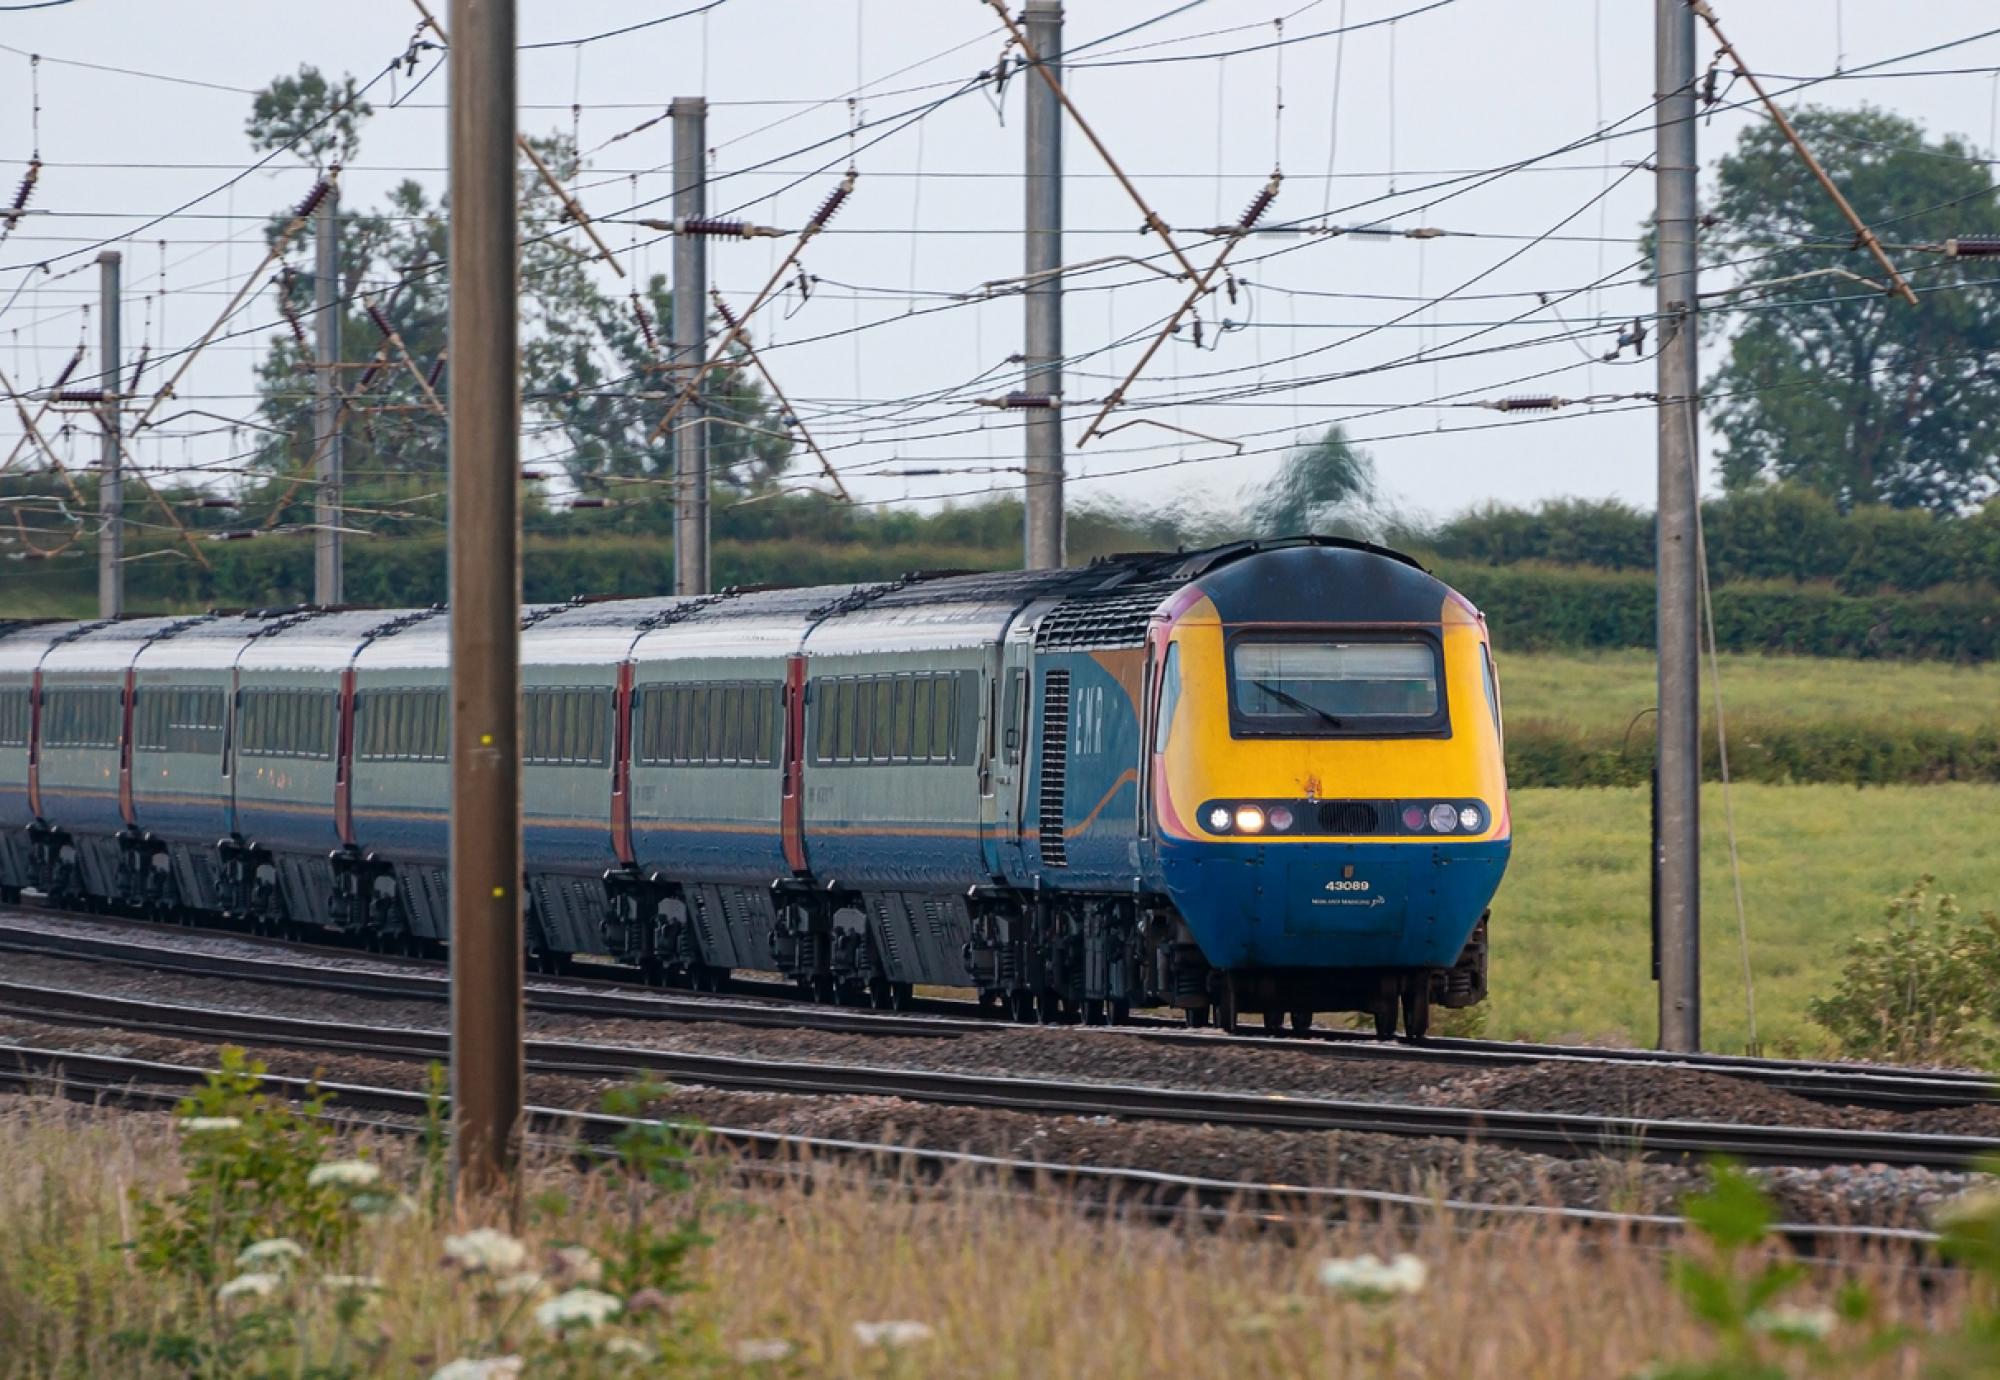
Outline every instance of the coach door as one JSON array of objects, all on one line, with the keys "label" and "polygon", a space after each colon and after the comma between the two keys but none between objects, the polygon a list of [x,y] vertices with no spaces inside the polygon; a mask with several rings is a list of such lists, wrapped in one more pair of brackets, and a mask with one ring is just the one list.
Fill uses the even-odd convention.
[{"label": "coach door", "polygon": [[982,816],[987,864],[997,876],[1020,878],[1026,865],[1022,849],[1023,790],[1027,772],[1027,710],[1032,658],[1032,625],[1018,618],[1002,645],[997,674],[990,684],[982,772]]}]

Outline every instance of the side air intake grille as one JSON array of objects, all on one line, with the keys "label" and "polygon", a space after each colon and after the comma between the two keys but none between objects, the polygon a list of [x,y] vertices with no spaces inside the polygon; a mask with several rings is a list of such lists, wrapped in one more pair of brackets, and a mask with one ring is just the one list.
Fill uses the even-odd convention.
[{"label": "side air intake grille", "polygon": [[1364,801],[1336,801],[1322,801],[1318,807],[1318,826],[1321,833],[1339,835],[1367,835],[1383,832],[1387,816],[1377,805]]},{"label": "side air intake grille", "polygon": [[1064,813],[1070,695],[1070,673],[1066,670],[1050,670],[1044,674],[1043,713],[1040,765],[1039,836],[1043,866],[1066,866],[1066,849]]}]

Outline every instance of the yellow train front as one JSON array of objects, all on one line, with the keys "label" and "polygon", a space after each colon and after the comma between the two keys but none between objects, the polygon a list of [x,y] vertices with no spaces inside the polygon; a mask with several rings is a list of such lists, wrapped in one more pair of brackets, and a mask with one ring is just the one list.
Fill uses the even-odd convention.
[{"label": "yellow train front", "polygon": [[1181,993],[1191,1020],[1234,1025],[1239,1012],[1265,1012],[1267,1024],[1329,1010],[1372,1011],[1379,1035],[1392,1035],[1400,1011],[1407,1035],[1422,1037],[1434,1001],[1457,1008],[1484,999],[1486,983],[1486,916],[1511,850],[1500,697],[1484,618],[1465,598],[1398,553],[1357,543],[1316,543],[1274,548],[1216,568],[1179,591],[1154,627],[1158,693],[1150,764],[1151,884],[1165,893],[1209,966],[1205,993]]}]

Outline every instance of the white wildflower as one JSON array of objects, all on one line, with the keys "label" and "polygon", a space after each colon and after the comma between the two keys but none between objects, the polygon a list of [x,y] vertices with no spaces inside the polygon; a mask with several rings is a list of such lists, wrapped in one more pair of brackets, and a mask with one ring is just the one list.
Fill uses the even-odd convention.
[{"label": "white wildflower", "polygon": [[795,1352],[796,1347],[791,1341],[779,1338],[744,1339],[733,1346],[734,1359],[740,1364],[747,1365],[770,1364],[785,1361]]},{"label": "white wildflower", "polygon": [[1836,1314],[1829,1308],[1803,1308],[1791,1306],[1778,1306],[1754,1311],[1746,1320],[1749,1328],[1783,1342],[1813,1342],[1826,1340],[1837,1324]]},{"label": "white wildflower", "polygon": [[182,1118],[178,1123],[181,1130],[189,1134],[214,1133],[239,1130],[242,1126],[241,1118],[233,1116],[193,1116]]},{"label": "white wildflower", "polygon": [[856,1342],[865,1347],[897,1348],[923,1342],[933,1337],[933,1329],[923,1322],[908,1320],[887,1320],[874,1322],[858,1321],[851,1326]]},{"label": "white wildflower", "polygon": [[1318,1281],[1325,1287],[1348,1297],[1364,1301],[1380,1301],[1399,1295],[1414,1295],[1422,1290],[1427,1278],[1427,1269],[1423,1261],[1414,1255],[1400,1254],[1387,1264],[1373,1254],[1365,1254],[1349,1259],[1329,1259],[1322,1264]]},{"label": "white wildflower", "polygon": [[252,1270],[259,1266],[277,1266],[281,1269],[305,1258],[307,1251],[291,1238],[280,1237],[258,1241],[243,1249],[236,1258],[236,1265],[243,1270]]},{"label": "white wildflower", "polygon": [[323,1287],[338,1293],[374,1293],[383,1291],[386,1286],[379,1276],[370,1275],[331,1274],[322,1277],[320,1281]]},{"label": "white wildflower", "polygon": [[444,1249],[447,1259],[469,1272],[508,1273],[520,1270],[528,1255],[524,1244],[507,1233],[487,1228],[480,1228],[460,1235],[446,1236]]},{"label": "white wildflower", "polygon": [[637,1339],[623,1336],[608,1339],[602,1346],[607,1355],[637,1362],[642,1364],[650,1362],[656,1358],[652,1349]]},{"label": "white wildflower", "polygon": [[586,1285],[594,1285],[601,1282],[603,1271],[599,1258],[584,1246],[571,1246],[555,1249],[550,1256],[550,1273],[558,1279]]},{"label": "white wildflower", "polygon": [[543,1278],[540,1274],[531,1271],[512,1274],[495,1281],[491,1291],[498,1296],[515,1297],[530,1295],[542,1288]]},{"label": "white wildflower", "polygon": [[382,1178],[378,1165],[362,1160],[329,1161],[315,1166],[308,1176],[308,1187],[331,1186],[346,1189],[364,1189],[374,1186]]},{"label": "white wildflower", "polygon": [[224,1302],[243,1297],[267,1297],[278,1291],[284,1283],[283,1277],[277,1273],[251,1272],[239,1275],[222,1285],[217,1292],[217,1300]]},{"label": "white wildflower", "polygon": [[522,1374],[524,1364],[521,1357],[512,1355],[492,1358],[462,1358],[451,1361],[433,1373],[430,1380],[512,1380]]},{"label": "white wildflower", "polygon": [[540,1305],[535,1311],[535,1320],[544,1330],[560,1332],[575,1326],[593,1328],[622,1312],[623,1304],[617,1297],[597,1290],[579,1288],[570,1290]]}]

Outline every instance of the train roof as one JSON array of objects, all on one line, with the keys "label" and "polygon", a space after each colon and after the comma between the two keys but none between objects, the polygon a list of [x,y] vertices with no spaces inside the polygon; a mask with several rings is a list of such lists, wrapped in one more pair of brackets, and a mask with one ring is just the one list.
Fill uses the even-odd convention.
[{"label": "train roof", "polygon": [[50,648],[105,624],[105,620],[66,620],[50,622],[27,622],[12,625],[0,633],[0,674],[30,675],[39,668],[44,657]]},{"label": "train roof", "polygon": [[153,616],[102,622],[87,627],[49,647],[40,666],[44,672],[79,672],[122,673],[132,667],[139,653],[154,642],[173,638],[176,634],[212,620],[210,614],[187,616]]}]

